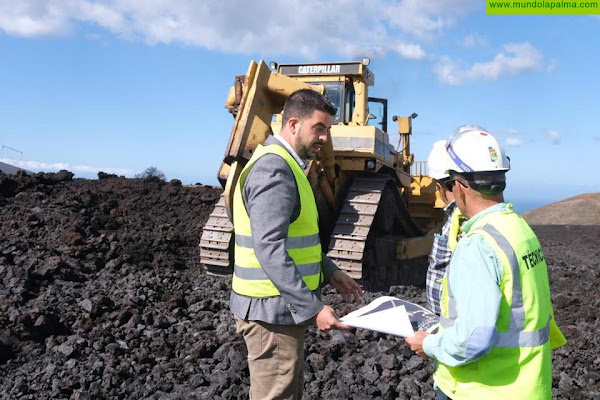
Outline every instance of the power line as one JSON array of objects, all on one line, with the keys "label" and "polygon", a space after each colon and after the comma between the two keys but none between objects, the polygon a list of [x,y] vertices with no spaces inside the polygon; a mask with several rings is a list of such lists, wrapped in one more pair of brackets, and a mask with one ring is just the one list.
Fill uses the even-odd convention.
[{"label": "power line", "polygon": [[0,150],[0,158],[12,158],[5,155],[6,151],[5,150],[11,151],[12,152],[19,153],[19,161],[22,161],[23,153],[22,151],[6,146],[3,145]]}]

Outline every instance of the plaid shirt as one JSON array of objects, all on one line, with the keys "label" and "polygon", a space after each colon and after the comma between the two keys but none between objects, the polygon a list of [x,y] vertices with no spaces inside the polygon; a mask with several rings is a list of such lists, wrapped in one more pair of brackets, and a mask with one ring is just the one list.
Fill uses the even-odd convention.
[{"label": "plaid shirt", "polygon": [[444,211],[447,216],[447,220],[443,226],[440,234],[435,234],[433,244],[432,250],[429,256],[429,263],[426,280],[426,295],[428,304],[431,310],[439,316],[441,312],[440,303],[442,289],[442,285],[440,281],[443,277],[452,255],[451,251],[448,244],[448,239],[451,222],[451,217],[456,207],[456,202],[453,201],[444,208]]}]

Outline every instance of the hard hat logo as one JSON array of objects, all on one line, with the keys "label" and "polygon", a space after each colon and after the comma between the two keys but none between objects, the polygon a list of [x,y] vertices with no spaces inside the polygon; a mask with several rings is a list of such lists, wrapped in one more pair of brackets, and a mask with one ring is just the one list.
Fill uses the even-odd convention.
[{"label": "hard hat logo", "polygon": [[498,155],[497,150],[492,147],[488,147],[490,155],[490,158],[492,162],[494,162],[498,160]]}]

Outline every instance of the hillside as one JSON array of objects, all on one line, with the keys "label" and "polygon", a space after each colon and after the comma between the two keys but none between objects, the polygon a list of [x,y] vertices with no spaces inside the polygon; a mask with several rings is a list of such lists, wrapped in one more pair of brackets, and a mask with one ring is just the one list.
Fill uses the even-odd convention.
[{"label": "hillside", "polygon": [[587,193],[543,206],[529,211],[522,215],[530,225],[600,225],[600,193]]},{"label": "hillside", "polygon": [[2,162],[0,162],[0,171],[6,174],[16,174],[19,170],[20,172],[21,168]]}]

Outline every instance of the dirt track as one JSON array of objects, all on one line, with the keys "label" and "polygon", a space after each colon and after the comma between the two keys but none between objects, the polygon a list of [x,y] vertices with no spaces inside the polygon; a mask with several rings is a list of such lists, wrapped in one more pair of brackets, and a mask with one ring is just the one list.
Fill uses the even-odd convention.
[{"label": "dirt track", "polygon": [[[244,344],[236,334],[228,308],[229,280],[207,276],[200,265],[197,246],[203,225],[220,191],[211,187],[183,187],[176,181],[166,184],[157,180],[135,180],[105,176],[100,181],[72,180],[72,173],[13,177],[0,174],[0,399],[146,399],[247,399],[248,381]],[[557,320],[570,342],[554,353],[554,396],[560,399],[600,398],[599,288],[600,278],[600,226],[536,226],[548,261]],[[320,333],[310,330],[306,347],[307,360],[305,398],[352,399],[432,399],[432,363],[417,358],[400,339],[367,331]],[[397,286],[390,293],[424,305],[424,291],[419,288]],[[351,310],[326,288],[325,298],[341,315]],[[367,293],[365,303],[384,293]]]}]

